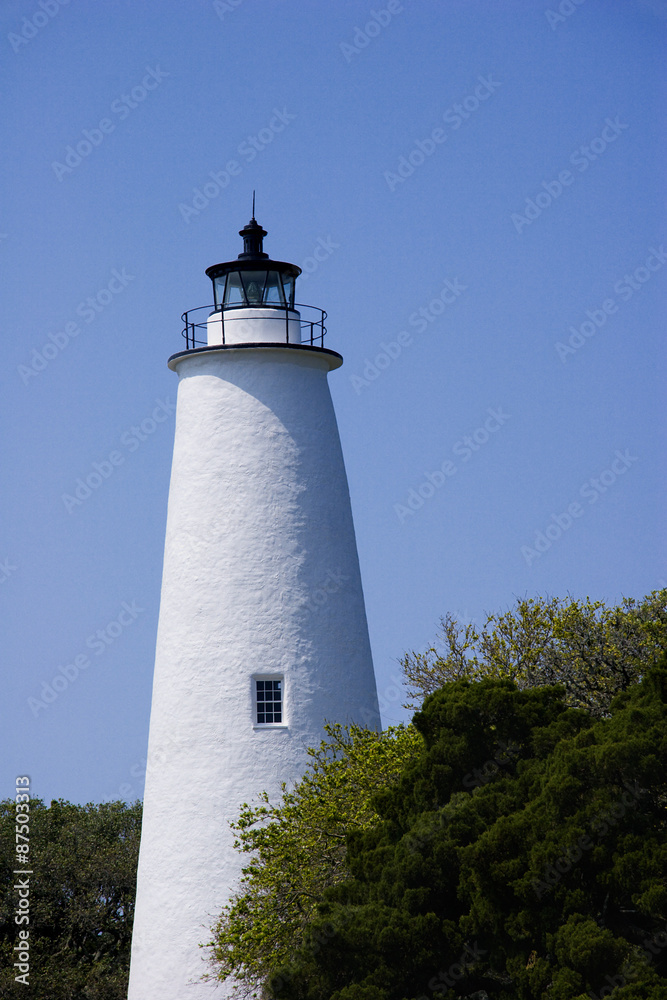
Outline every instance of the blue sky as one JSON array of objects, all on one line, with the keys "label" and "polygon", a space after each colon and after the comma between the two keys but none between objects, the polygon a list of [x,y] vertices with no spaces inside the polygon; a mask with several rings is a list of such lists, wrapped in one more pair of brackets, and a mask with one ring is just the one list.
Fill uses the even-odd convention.
[{"label": "blue sky", "polygon": [[[328,346],[343,353],[346,364],[330,378],[346,460],[384,723],[402,719],[399,658],[429,645],[445,612],[476,621],[525,595],[588,596],[614,602],[665,586],[667,566],[660,501],[664,475],[665,190],[663,186],[666,4],[655,0],[400,2],[237,0],[97,4],[5,1],[0,17],[4,119],[0,237],[3,337],[0,541],[3,674],[0,797],[12,795],[16,774],[30,774],[35,794],[81,802],[142,796],[176,389],[165,359],[181,348],[180,313],[213,299],[204,268],[240,252],[238,230],[249,220],[253,188],[269,253],[304,267],[296,299],[328,310]],[[37,705],[55,677],[62,678],[50,704]]]}]

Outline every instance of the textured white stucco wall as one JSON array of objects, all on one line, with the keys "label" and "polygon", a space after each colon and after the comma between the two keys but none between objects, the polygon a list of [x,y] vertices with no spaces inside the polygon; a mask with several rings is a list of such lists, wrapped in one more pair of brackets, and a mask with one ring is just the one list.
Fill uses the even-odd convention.
[{"label": "textured white stucco wall", "polygon": [[[198,351],[171,361],[179,376],[174,455],[170,488],[130,980],[129,1000],[183,1000],[227,996],[229,990],[198,981],[207,966],[201,944],[239,878],[242,857],[233,850],[228,821],[237,815],[239,805],[265,789],[277,797],[282,780],[292,783],[306,768],[305,748],[321,740],[324,720],[379,725],[377,699],[346,476],[327,378],[328,370],[340,362],[333,355],[295,348],[261,348]],[[253,727],[251,678],[255,674],[284,675],[287,726],[270,730]]]}]

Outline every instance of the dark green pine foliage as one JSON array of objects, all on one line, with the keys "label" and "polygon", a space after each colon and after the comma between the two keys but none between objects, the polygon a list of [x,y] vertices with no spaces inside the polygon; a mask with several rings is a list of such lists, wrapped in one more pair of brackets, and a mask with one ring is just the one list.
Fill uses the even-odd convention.
[{"label": "dark green pine foliage", "polygon": [[399,784],[377,795],[381,825],[350,837],[348,859],[353,878],[328,891],[307,931],[307,946],[272,978],[270,995],[284,1000],[433,1000],[461,998],[500,1000],[572,1000],[613,995],[614,1000],[667,1000],[667,727],[665,723],[667,669],[655,668],[615,700],[610,717],[599,722],[583,711],[565,706],[560,688],[517,689],[510,681],[452,682],[428,698],[415,721],[427,745],[422,757],[407,770]]},{"label": "dark green pine foliage", "polygon": [[14,953],[19,927],[15,922],[18,894],[12,887],[20,877],[12,873],[20,867],[15,860],[15,801],[0,801],[0,998],[9,1000],[126,1000],[142,804],[127,805],[121,802],[81,806],[59,800],[47,805],[35,798],[30,803],[30,906],[29,941],[30,963],[29,986],[15,980]]}]

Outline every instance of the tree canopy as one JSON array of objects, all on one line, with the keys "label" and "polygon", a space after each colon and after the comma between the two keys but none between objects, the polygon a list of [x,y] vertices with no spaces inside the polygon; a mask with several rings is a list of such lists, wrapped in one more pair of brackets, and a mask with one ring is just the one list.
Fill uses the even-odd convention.
[{"label": "tree canopy", "polygon": [[39,799],[29,801],[30,882],[29,887],[29,987],[15,980],[15,946],[25,925],[15,923],[17,903],[15,841],[15,800],[0,801],[0,996],[5,1000],[120,1000],[126,999],[142,804],[127,805],[121,802],[81,806],[59,800],[47,805]]},{"label": "tree canopy", "polygon": [[585,708],[600,718],[608,712],[612,698],[640,678],[647,669],[656,664],[667,645],[667,588],[650,594],[640,601],[625,597],[618,606],[609,607],[600,601],[548,598],[521,599],[507,612],[489,614],[480,629],[472,623],[461,624],[449,613],[441,619],[440,643],[423,652],[408,652],[401,661],[408,686],[409,708],[418,708],[426,697],[447,682],[460,679],[479,680],[490,677],[514,680],[520,688],[564,684],[568,705]]},{"label": "tree canopy", "polygon": [[663,1000],[667,993],[667,848],[665,841],[667,794],[667,668],[655,668],[611,703],[609,717],[597,722],[590,713],[566,706],[562,689],[545,687],[519,691],[510,680],[453,681],[429,697],[413,722],[425,740],[425,750],[407,767],[400,781],[374,796],[381,822],[348,836],[349,878],[328,889],[304,932],[299,954],[274,972],[268,995],[286,1000],[433,1000],[463,998],[506,1000],[574,1000],[613,995],[620,1000]]}]

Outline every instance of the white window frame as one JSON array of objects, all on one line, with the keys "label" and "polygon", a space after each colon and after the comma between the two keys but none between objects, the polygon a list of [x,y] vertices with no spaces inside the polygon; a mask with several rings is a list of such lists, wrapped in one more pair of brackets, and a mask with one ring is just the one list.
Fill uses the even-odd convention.
[{"label": "white window frame", "polygon": [[[254,729],[283,729],[288,727],[286,716],[286,689],[285,678],[283,674],[274,674],[262,673],[253,675],[251,679],[252,691],[252,720]],[[257,681],[281,681],[281,722],[266,722],[262,723],[257,721],[258,717],[257,686]]]}]

